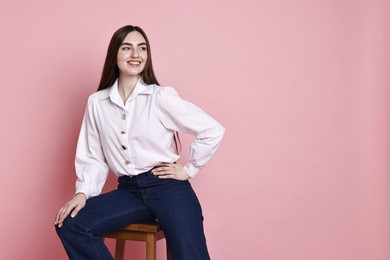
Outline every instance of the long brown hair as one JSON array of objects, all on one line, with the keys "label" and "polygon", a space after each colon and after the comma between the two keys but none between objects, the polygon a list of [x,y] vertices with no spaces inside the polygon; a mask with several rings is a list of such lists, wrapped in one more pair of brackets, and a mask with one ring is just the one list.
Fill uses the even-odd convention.
[{"label": "long brown hair", "polygon": [[142,76],[143,81],[147,84],[154,84],[159,85],[153,69],[152,61],[150,44],[145,32],[138,26],[127,25],[117,30],[113,35],[109,44],[105,61],[98,89],[98,91],[112,86],[117,78],[119,77],[119,69],[117,63],[117,57],[118,51],[121,45],[126,37],[130,32],[135,31],[141,33],[145,40],[147,45],[147,52],[148,56]]},{"label": "long brown hair", "polygon": [[[142,73],[142,77],[143,81],[147,84],[154,84],[159,85],[158,81],[155,75],[153,68],[150,43],[147,36],[145,32],[138,26],[126,25],[117,30],[113,35],[111,39],[109,44],[105,61],[99,85],[98,87],[98,91],[111,87],[119,76],[119,68],[117,64],[117,57],[118,51],[121,45],[126,37],[130,32],[135,31],[141,33],[145,40],[147,45],[147,53],[148,57],[146,62],[145,67]],[[175,147],[177,154],[181,153],[181,143],[178,132],[175,132],[173,136]]]}]

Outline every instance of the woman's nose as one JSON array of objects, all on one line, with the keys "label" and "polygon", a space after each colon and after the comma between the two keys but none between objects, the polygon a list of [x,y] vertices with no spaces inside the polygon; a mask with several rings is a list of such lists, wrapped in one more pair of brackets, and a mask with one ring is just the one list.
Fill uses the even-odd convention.
[{"label": "woman's nose", "polygon": [[138,57],[139,56],[138,49],[137,51],[136,49],[131,52],[131,57]]}]

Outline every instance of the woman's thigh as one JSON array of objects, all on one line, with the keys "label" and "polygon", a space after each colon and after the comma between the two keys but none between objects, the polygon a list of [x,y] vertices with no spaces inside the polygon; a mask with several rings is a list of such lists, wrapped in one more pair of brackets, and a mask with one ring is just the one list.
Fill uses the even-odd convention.
[{"label": "woman's thigh", "polygon": [[163,229],[169,245],[173,254],[173,258],[182,259],[200,259],[204,260],[209,258],[203,226],[203,218],[201,206],[190,184],[186,182],[171,181],[166,188],[161,190],[163,195],[162,199],[151,202],[150,203],[149,207],[160,223]]},{"label": "woman's thigh", "polygon": [[133,194],[127,191],[121,190],[115,190],[110,192],[88,199],[85,206],[77,215],[74,220],[87,231],[99,235],[116,230],[131,223],[143,221],[153,221],[155,218],[146,207],[143,202]]}]

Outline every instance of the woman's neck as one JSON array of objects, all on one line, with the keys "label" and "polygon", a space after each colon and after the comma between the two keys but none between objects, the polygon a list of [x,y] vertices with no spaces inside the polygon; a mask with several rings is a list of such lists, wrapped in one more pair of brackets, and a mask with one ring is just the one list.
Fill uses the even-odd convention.
[{"label": "woman's neck", "polygon": [[123,102],[125,103],[128,98],[132,93],[138,81],[139,77],[139,76],[128,77],[120,75],[118,82],[118,87],[119,93],[122,98]]}]

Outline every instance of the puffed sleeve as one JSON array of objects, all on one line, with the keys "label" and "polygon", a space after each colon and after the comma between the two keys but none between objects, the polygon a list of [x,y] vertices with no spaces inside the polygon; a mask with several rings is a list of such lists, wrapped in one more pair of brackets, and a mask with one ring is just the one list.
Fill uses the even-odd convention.
[{"label": "puffed sleeve", "polygon": [[225,131],[224,127],[200,108],[193,104],[180,98],[176,90],[171,87],[163,87],[158,90],[156,97],[156,104],[159,118],[162,124],[168,129],[192,135],[196,137],[195,141],[189,146],[189,162],[183,167],[189,176],[193,177],[199,172],[201,168],[205,166],[215,153],[219,146]]},{"label": "puffed sleeve", "polygon": [[89,97],[80,132],[77,145],[75,161],[75,165],[77,178],[76,185],[76,193],[84,193],[89,198],[96,196],[100,194],[108,175],[109,168],[105,161],[105,159],[101,145],[99,134],[95,119],[95,102],[96,92]]}]

